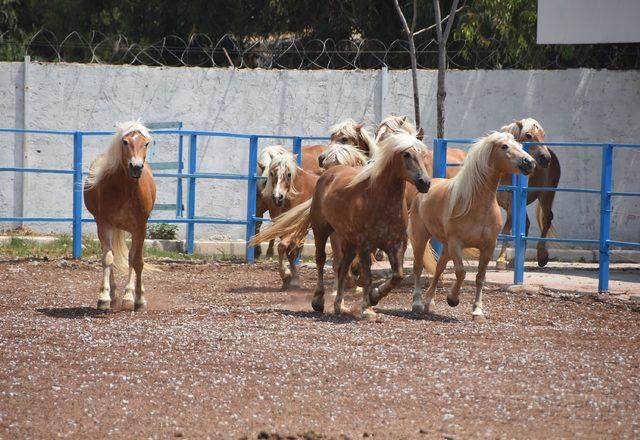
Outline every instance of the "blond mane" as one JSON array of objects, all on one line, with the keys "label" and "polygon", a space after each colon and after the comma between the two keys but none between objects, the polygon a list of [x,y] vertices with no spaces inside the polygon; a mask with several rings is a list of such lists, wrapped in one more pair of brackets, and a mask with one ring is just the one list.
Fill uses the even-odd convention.
[{"label": "blond mane", "polygon": [[382,141],[379,145],[376,153],[372,158],[368,165],[358,174],[351,181],[348,186],[353,186],[359,183],[369,180],[370,184],[376,181],[388,166],[393,159],[396,152],[414,148],[420,153],[426,153],[427,149],[425,145],[413,135],[403,132],[399,132]]},{"label": "blond mane", "polygon": [[[290,181],[289,193],[293,195],[297,194],[297,191],[294,185],[294,181],[298,171],[298,166],[296,160],[297,156],[285,150],[285,153],[278,156],[273,157],[267,170],[267,179],[263,194],[266,198],[270,197],[273,192],[275,183],[272,178],[272,171],[276,171],[278,178]],[[292,174],[290,178],[286,177],[288,173]]]},{"label": "blond mane", "polygon": [[545,132],[540,123],[536,120],[532,118],[524,118],[520,120],[512,122],[513,123],[501,127],[501,131],[509,133],[513,135],[516,141],[522,141],[527,133],[533,130],[533,129],[537,129],[542,132],[543,137],[545,136]]},{"label": "blond mane", "polygon": [[85,189],[89,189],[97,185],[105,176],[113,173],[120,165],[122,157],[122,139],[127,135],[134,132],[138,132],[151,142],[151,137],[147,128],[139,121],[130,121],[118,124],[116,128],[116,132],[112,138],[110,146],[108,150],[93,161],[90,167],[89,174],[85,182]]},{"label": "blond mane", "polygon": [[341,134],[348,138],[356,139],[356,143],[360,138],[368,148],[371,156],[375,154],[378,149],[378,146],[376,142],[369,132],[363,127],[356,129],[357,124],[354,120],[350,118],[334,125],[329,129],[331,136],[338,136]]},{"label": "blond mane", "polygon": [[365,166],[368,160],[367,156],[359,149],[347,144],[332,144],[323,154],[324,157],[323,164],[328,164],[352,166]]},{"label": "blond mane", "polygon": [[[450,193],[450,198],[447,215],[447,219],[459,217],[466,215],[469,211],[479,189],[485,186],[488,175],[491,170],[491,154],[495,143],[508,141],[509,139],[514,140],[513,134],[504,132],[493,132],[488,135],[477,140],[471,147],[467,156],[464,161],[459,173],[454,177],[443,182],[449,187]],[[454,216],[454,209],[456,212]]]},{"label": "blond mane", "polygon": [[375,141],[380,142],[395,132],[399,131],[403,131],[410,134],[416,134],[418,131],[412,123],[408,121],[406,116],[391,115],[382,120],[378,126],[376,132]]}]

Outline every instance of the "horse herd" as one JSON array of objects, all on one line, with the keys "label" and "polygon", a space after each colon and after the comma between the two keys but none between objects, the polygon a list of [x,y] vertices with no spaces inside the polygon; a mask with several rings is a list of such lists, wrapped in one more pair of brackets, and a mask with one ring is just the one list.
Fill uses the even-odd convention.
[{"label": "horse herd", "polygon": [[[284,289],[299,285],[296,261],[309,231],[313,231],[317,268],[317,282],[312,302],[313,310],[324,312],[324,266],[326,262],[326,243],[330,241],[335,279],[334,312],[345,313],[344,292],[355,284],[362,288],[361,315],[366,318],[375,316],[374,306],[402,281],[404,255],[409,239],[413,248],[415,281],[412,308],[414,312],[424,312],[420,274],[424,267],[434,274],[426,294],[426,311],[433,311],[435,286],[448,261],[454,261],[456,280],[446,300],[450,306],[458,305],[460,288],[465,278],[462,254],[472,251],[478,258],[475,299],[472,315],[475,321],[483,321],[482,294],[486,270],[501,230],[506,234],[511,230],[510,194],[498,192],[498,185],[510,183],[511,174],[520,173],[530,176],[530,186],[557,186],[561,174],[557,156],[544,145],[545,132],[536,120],[529,118],[515,121],[477,140],[468,152],[450,148],[447,152],[447,162],[462,165],[449,168],[445,179],[432,179],[433,153],[422,142],[423,130],[416,130],[406,117],[389,116],[378,125],[373,136],[363,126],[350,119],[332,127],[329,145],[303,146],[299,166],[296,156],[280,145],[268,146],[258,154],[258,172],[263,178],[258,183],[256,216],[261,217],[268,211],[274,224],[257,232],[250,243],[260,255],[260,243],[269,241],[268,254],[273,254],[274,240],[278,239],[279,270]],[[140,310],[146,307],[141,272],[154,267],[143,263],[142,252],[147,220],[153,208],[156,190],[151,171],[145,163],[147,150],[151,137],[147,129],[137,121],[119,125],[109,149],[91,165],[84,192],[85,204],[95,218],[102,249],[103,276],[97,308],[108,311],[117,297],[113,269],[128,270],[129,277],[122,300],[123,310]],[[551,225],[554,192],[528,192],[528,204],[538,199],[537,218],[543,237],[553,232]],[[392,271],[392,277],[374,288],[371,273],[372,259],[380,257],[380,251],[387,254]],[[538,242],[538,262],[542,267],[548,262],[548,254],[544,242]],[[437,259],[429,242],[433,237],[443,244],[443,250]],[[504,244],[497,262],[497,268],[506,268],[506,248]],[[124,240],[124,231],[133,235],[130,253]],[[521,145],[523,141],[538,142],[525,152]],[[507,222],[503,223],[500,206],[507,211]]]}]

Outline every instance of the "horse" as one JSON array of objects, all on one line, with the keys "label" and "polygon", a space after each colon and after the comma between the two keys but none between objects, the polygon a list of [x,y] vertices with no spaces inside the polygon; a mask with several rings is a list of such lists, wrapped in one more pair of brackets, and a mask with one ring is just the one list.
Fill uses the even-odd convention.
[{"label": "horse", "polygon": [[369,159],[361,150],[350,145],[346,144],[331,144],[329,148],[322,153],[318,158],[319,166],[325,170],[337,165],[343,165],[355,167],[365,166]]},{"label": "horse", "polygon": [[348,119],[336,124],[330,128],[330,146],[333,144],[346,144],[354,146],[364,152],[369,158],[373,157],[378,149],[377,144],[369,132],[365,129],[363,124],[358,124],[352,119]]},{"label": "horse", "polygon": [[[529,186],[536,187],[552,187],[557,188],[560,179],[561,171],[559,160],[554,152],[546,146],[542,145],[531,145],[529,149],[530,154],[535,158],[538,166],[529,178]],[[537,199],[536,217],[541,233],[541,237],[556,236],[555,231],[551,224],[553,217],[552,209],[555,196],[555,191],[528,191],[526,205],[532,204]],[[524,118],[502,127],[500,131],[512,133],[518,142],[545,142],[545,132],[540,123],[533,118]],[[506,211],[507,217],[502,234],[511,234],[511,218],[512,214],[511,205],[512,198],[510,192],[500,192],[497,197],[499,205]],[[537,260],[539,267],[545,267],[549,259],[546,242],[540,240],[537,244]],[[504,240],[495,267],[503,270],[507,268],[506,252],[507,244]],[[501,182],[502,185],[511,185],[511,176],[504,176]],[[525,211],[526,219],[526,235],[528,235],[530,224],[529,218]]]},{"label": "horse", "polygon": [[[287,152],[273,158],[269,165],[266,184],[263,193],[271,218],[276,219],[282,214],[310,199],[316,187],[318,176],[305,170],[297,165],[297,155]],[[280,237],[278,245],[279,272],[282,280],[282,290],[286,290],[290,287],[299,287],[299,279],[295,262],[301,248],[287,236],[277,235],[269,238],[271,240]],[[289,262],[289,268],[286,267],[284,260],[285,254]],[[251,245],[268,240],[252,240]],[[256,237],[262,235],[258,233]]]},{"label": "horse", "polygon": [[[503,173],[521,173],[529,176],[535,169],[535,161],[521,146],[510,133],[495,132],[478,140],[472,147],[459,173],[452,179],[433,179],[430,191],[426,194],[417,196],[410,211],[410,235],[414,253],[414,285],[412,311],[420,313],[424,311],[421,295],[420,278],[423,266],[435,267],[434,275],[427,291],[427,311],[432,311],[434,304],[434,294],[437,283],[450,258],[454,261],[456,281],[447,297],[448,304],[454,308],[459,302],[459,290],[466,276],[462,258],[463,248],[479,248],[479,261],[476,279],[476,293],[472,316],[475,321],[482,322],[485,318],[482,308],[482,294],[487,266],[495,246],[502,225],[501,212],[495,196]],[[432,248],[426,249],[427,243],[433,236],[444,245],[436,266]],[[424,261],[419,257],[424,254]]]},{"label": "horse", "polygon": [[[98,310],[109,310],[116,301],[116,288],[113,269],[128,271],[128,280],[122,300],[122,309],[139,311],[146,308],[145,292],[142,280],[143,267],[148,270],[153,268],[149,265],[145,266],[143,260],[143,246],[146,233],[146,225],[156,200],[156,188],[151,169],[145,162],[149,143],[151,139],[148,129],[138,122],[134,121],[120,124],[117,128],[109,149],[92,163],[89,174],[84,186],[84,201],[86,207],[96,220],[97,230],[102,250],[103,277],[97,304]],[[130,253],[125,243],[125,231],[130,233],[133,238]]]},{"label": "horse", "polygon": [[[262,233],[261,240],[280,235],[288,235],[296,242],[303,242],[310,226],[314,232],[317,272],[317,282],[311,308],[319,312],[324,312],[324,267],[326,260],[325,242],[333,234],[339,239],[342,257],[339,262],[338,275],[338,289],[334,304],[334,312],[339,315],[343,310],[343,296],[346,277],[356,253],[360,259],[360,275],[363,279],[362,317],[367,318],[375,317],[374,306],[395,287],[399,284],[403,277],[402,262],[407,243],[407,210],[404,202],[405,182],[410,181],[422,192],[429,191],[430,179],[422,161],[422,156],[427,147],[415,137],[406,133],[397,133],[381,143],[373,161],[363,168],[336,166],[324,172],[318,181],[313,198],[280,216],[272,226]],[[375,290],[372,285],[371,268],[371,252],[375,249],[381,249],[387,253],[393,273],[391,277]]]}]

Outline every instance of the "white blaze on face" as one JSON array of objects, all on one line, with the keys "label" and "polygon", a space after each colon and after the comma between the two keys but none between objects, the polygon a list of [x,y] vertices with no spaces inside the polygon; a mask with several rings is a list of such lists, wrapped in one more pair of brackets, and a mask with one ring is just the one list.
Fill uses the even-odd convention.
[{"label": "white blaze on face", "polygon": [[[137,168],[143,167],[144,163],[143,159],[138,157],[132,156],[129,161],[130,166],[135,167],[139,167]],[[132,137],[132,141],[135,142],[136,140],[140,135],[137,133]]]}]

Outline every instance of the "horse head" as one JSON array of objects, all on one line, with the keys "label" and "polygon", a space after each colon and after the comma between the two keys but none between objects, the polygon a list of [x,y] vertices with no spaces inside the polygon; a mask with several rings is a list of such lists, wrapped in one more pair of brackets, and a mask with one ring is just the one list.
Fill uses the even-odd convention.
[{"label": "horse head", "polygon": [[143,168],[146,161],[146,157],[150,138],[147,134],[143,134],[142,130],[135,129],[124,133],[121,139],[122,145],[121,165],[127,170],[130,177],[137,179],[141,177]]},{"label": "horse head", "polygon": [[296,159],[298,155],[287,153],[274,157],[269,164],[269,170],[263,196],[271,199],[274,204],[279,207],[283,206],[288,196],[296,194],[296,190],[294,186],[294,180],[298,171]]},{"label": "horse head", "polygon": [[[512,123],[506,126],[502,127],[501,131],[511,133],[518,142],[538,142],[543,143],[545,140],[545,134],[544,130],[539,122],[532,118],[525,118],[520,120],[516,120]],[[529,152],[535,158],[537,163],[543,168],[549,167],[551,160],[551,153],[547,146],[543,144],[530,145]]]},{"label": "horse head", "polygon": [[495,132],[486,137],[485,140],[491,143],[491,157],[490,162],[493,167],[506,174],[521,173],[525,175],[529,175],[534,172],[536,163],[532,156],[523,149],[521,144],[515,140],[514,136],[510,133],[501,132]]}]

